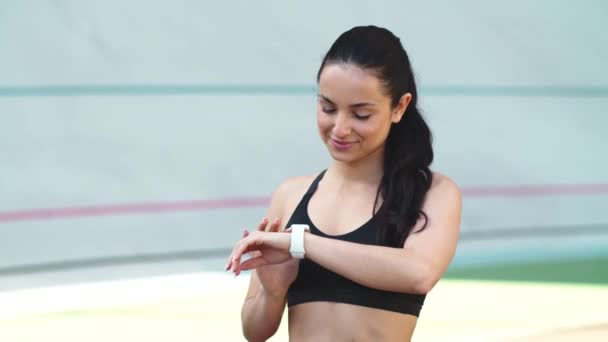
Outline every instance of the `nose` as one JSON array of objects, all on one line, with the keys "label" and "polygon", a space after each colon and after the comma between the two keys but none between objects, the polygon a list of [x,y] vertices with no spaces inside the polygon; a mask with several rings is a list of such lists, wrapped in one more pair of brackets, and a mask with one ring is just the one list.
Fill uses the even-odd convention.
[{"label": "nose", "polygon": [[338,138],[344,138],[351,134],[351,130],[350,121],[347,115],[340,113],[338,113],[335,119],[334,125],[332,131],[333,135]]}]

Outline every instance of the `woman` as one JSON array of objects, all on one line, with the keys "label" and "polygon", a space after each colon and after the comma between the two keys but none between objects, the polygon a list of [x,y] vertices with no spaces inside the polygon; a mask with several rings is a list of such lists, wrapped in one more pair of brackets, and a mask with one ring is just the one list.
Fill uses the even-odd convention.
[{"label": "woman", "polygon": [[[458,240],[461,210],[461,194],[454,182],[444,175],[429,171],[433,156],[430,131],[419,111],[417,90],[409,59],[398,38],[386,29],[372,26],[354,28],[342,34],[327,52],[317,75],[318,87],[317,123],[319,133],[333,159],[331,165],[320,173],[286,180],[274,191],[267,214],[274,221],[264,218],[255,232],[243,232],[243,238],[237,242],[225,268],[238,275],[242,270],[253,270],[247,296],[242,308],[243,335],[250,341],[264,341],[277,332],[286,303],[288,307],[290,341],[410,341],[426,295],[445,272],[454,255]],[[240,260],[247,252],[252,258]]]}]

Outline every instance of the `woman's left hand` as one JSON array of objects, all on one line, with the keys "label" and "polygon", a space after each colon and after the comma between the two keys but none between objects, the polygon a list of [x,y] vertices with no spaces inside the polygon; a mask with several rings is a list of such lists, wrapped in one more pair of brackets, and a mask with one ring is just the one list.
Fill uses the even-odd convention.
[{"label": "woman's left hand", "polygon": [[[291,233],[287,232],[274,232],[254,231],[243,238],[236,243],[230,256],[225,270],[231,270],[235,275],[239,275],[242,270],[248,270],[267,265],[283,263],[292,259],[291,253],[289,252],[291,241]],[[254,252],[255,256],[241,263],[241,258],[245,253]]]}]

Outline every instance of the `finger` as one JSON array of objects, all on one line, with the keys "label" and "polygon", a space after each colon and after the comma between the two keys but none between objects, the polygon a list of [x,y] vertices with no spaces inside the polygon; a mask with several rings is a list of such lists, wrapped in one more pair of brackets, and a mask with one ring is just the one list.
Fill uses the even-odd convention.
[{"label": "finger", "polygon": [[240,268],[242,255],[248,252],[249,252],[250,247],[245,247],[245,248],[238,250],[240,251],[235,252],[234,256],[232,260],[232,271],[235,275],[239,275],[241,270]]},{"label": "finger", "polygon": [[265,231],[268,224],[268,220],[265,216],[260,223],[257,230],[260,231]]},{"label": "finger", "polygon": [[[229,258],[225,267],[225,271],[227,271],[231,268],[232,264],[232,254]],[[250,234],[246,229],[243,231],[242,238],[246,238]],[[234,253],[234,250],[233,251]]]},{"label": "finger", "polygon": [[278,232],[280,229],[281,224],[281,220],[282,219],[278,218],[274,220],[269,230],[272,232]]},{"label": "finger", "polygon": [[232,253],[231,256],[229,258],[225,267],[225,271],[229,271],[232,267],[233,266],[232,263]]},{"label": "finger", "polygon": [[[246,254],[250,258],[256,257],[262,254],[258,251],[253,251]],[[246,230],[244,230],[243,235],[242,237],[245,238],[251,234]]]},{"label": "finger", "polygon": [[250,257],[249,258],[259,257],[258,256],[262,255],[262,252],[258,250],[253,250],[255,251],[251,251],[246,254]]},{"label": "finger", "polygon": [[228,271],[233,269],[234,265],[235,256],[235,252],[237,247],[235,245],[235,247],[231,253],[228,259],[225,269],[225,271]]},{"label": "finger", "polygon": [[241,253],[239,252],[242,248],[242,246],[246,244],[247,239],[249,239],[252,237],[248,237],[243,239],[236,244],[230,256],[229,265],[230,270],[236,275],[237,267],[237,260],[241,261],[240,260],[240,257]]},{"label": "finger", "polygon": [[240,272],[240,255],[236,256],[232,259],[232,273],[236,276],[238,276]]},{"label": "finger", "polygon": [[252,258],[245,261],[239,266],[242,271],[254,269],[263,266],[269,265],[270,263],[260,256],[261,257]]},{"label": "finger", "polygon": [[231,256],[230,263],[230,269],[232,273],[234,273],[235,276],[238,275],[238,267],[240,263],[241,254],[245,253],[240,251],[243,249],[244,241],[241,241],[235,248]]},{"label": "finger", "polygon": [[233,254],[232,263],[232,270],[235,275],[239,275],[241,270],[240,268],[242,255],[249,252],[254,251],[258,251],[260,247],[260,241],[256,239],[251,239],[247,240],[244,240],[241,244],[235,251]]},{"label": "finger", "polygon": [[234,248],[233,250],[228,258],[225,268],[225,271],[231,270],[230,269],[232,266],[232,261],[231,263],[232,257],[233,252],[234,254]]}]

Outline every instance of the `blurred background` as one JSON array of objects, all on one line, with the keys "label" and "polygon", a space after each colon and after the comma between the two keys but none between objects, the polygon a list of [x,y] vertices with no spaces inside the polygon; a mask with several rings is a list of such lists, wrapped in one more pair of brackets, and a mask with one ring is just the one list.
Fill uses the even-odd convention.
[{"label": "blurred background", "polygon": [[[576,326],[594,325],[595,337],[608,335],[608,311],[597,312],[599,301],[608,299],[608,67],[608,5],[602,1],[443,1],[225,2],[195,1],[64,1],[0,0],[0,308],[0,339],[4,341],[75,340],[97,337],[105,339],[116,330],[127,329],[113,340],[139,340],[144,332],[127,332],[139,323],[145,327],[146,338],[190,340],[241,340],[238,311],[247,281],[221,275],[225,259],[244,228],[253,228],[265,213],[270,194],[284,178],[321,171],[331,161],[317,134],[315,119],[315,77],[324,53],[340,34],[354,26],[372,24],[388,28],[401,38],[417,75],[422,110],[434,134],[435,160],[432,168],[453,178],[465,194],[460,242],[456,256],[436,297],[485,304],[514,316],[498,316],[494,322],[481,321],[493,314],[474,309],[467,330],[453,320],[462,313],[438,300],[429,304],[429,326],[421,320],[420,340],[444,340],[437,330],[456,340],[491,340],[511,336],[525,336],[563,329],[573,313],[555,301],[564,300],[592,316],[579,315]],[[547,299],[529,307],[535,314],[521,318],[524,292],[534,300],[551,293]],[[66,332],[77,321],[88,333]],[[137,305],[119,301],[121,291],[125,300],[141,298]],[[129,290],[113,287],[128,283],[137,285]],[[580,293],[597,294],[585,302]],[[142,289],[151,290],[150,298],[142,295]]]}]

